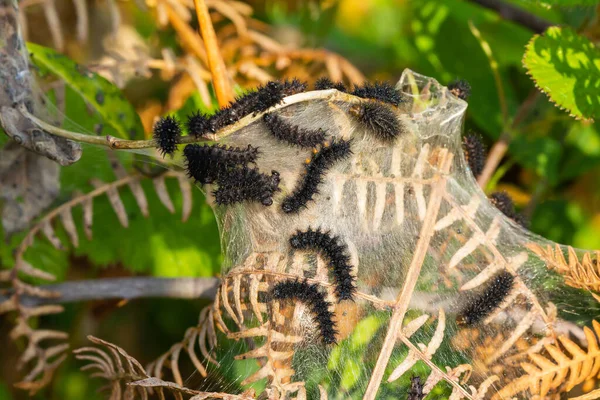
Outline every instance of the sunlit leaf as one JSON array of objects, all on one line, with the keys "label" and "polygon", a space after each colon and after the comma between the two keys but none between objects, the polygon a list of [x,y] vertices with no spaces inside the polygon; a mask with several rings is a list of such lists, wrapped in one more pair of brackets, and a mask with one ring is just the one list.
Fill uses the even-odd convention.
[{"label": "sunlit leaf", "polygon": [[591,119],[600,115],[600,53],[590,41],[567,28],[551,27],[542,35],[537,35],[528,43],[523,62],[526,68],[539,89],[548,95],[551,100],[559,107],[566,110],[573,116],[577,118]]},{"label": "sunlit leaf", "polygon": [[79,65],[66,56],[48,48],[28,42],[28,49],[32,55],[31,59],[34,64],[43,71],[48,71],[60,77],[103,117],[105,123],[113,127],[120,138],[133,138],[141,136],[143,129],[140,118],[133,107],[125,98],[119,89],[107,80]]}]

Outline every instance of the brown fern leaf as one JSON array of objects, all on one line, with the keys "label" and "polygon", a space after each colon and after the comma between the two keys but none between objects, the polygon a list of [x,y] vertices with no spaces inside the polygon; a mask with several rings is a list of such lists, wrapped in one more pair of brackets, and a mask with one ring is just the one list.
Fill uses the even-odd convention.
[{"label": "brown fern leaf", "polygon": [[556,243],[554,247],[548,244],[544,247],[534,243],[530,243],[526,246],[546,263],[548,267],[558,272],[564,276],[567,285],[577,288],[592,291],[592,295],[600,302],[600,265],[597,263],[600,258],[600,252],[584,252],[582,256],[578,256],[576,252],[572,247],[568,246],[566,259],[562,248]]},{"label": "brown fern leaf", "polygon": [[520,365],[526,373],[497,392],[492,399],[499,399],[508,398],[522,392],[529,391],[531,396],[537,395],[542,398],[552,392],[567,392],[587,380],[598,378],[600,371],[600,345],[598,341],[600,334],[600,323],[593,320],[593,330],[588,327],[584,327],[585,336],[587,340],[588,346],[585,350],[564,335],[558,338],[560,345],[550,344],[544,345],[545,355],[533,353],[529,355],[531,362],[524,362]]}]

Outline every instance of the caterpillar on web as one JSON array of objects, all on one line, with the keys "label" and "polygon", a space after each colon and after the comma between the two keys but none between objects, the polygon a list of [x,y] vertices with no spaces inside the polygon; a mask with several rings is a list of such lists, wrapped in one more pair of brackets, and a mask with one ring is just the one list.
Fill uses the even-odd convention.
[{"label": "caterpillar on web", "polygon": [[301,208],[305,207],[308,202],[312,200],[314,195],[318,193],[318,186],[323,182],[323,177],[327,171],[334,163],[347,157],[351,154],[350,141],[340,140],[339,141],[325,142],[319,150],[315,150],[311,159],[306,162],[305,171],[292,193],[283,200],[282,205],[282,210],[286,213],[298,212]]},{"label": "caterpillar on web", "polygon": [[324,344],[335,344],[337,332],[336,326],[333,320],[333,312],[330,311],[331,303],[327,301],[324,294],[318,290],[317,284],[310,284],[305,281],[287,280],[275,284],[271,290],[271,298],[275,300],[286,300],[293,299],[303,303],[309,308],[317,325],[320,334],[321,340]]},{"label": "caterpillar on web", "polygon": [[487,157],[487,152],[480,136],[474,133],[470,132],[462,138],[462,146],[465,158],[473,174],[477,178],[482,173]]},{"label": "caterpillar on web", "polygon": [[289,242],[292,248],[298,250],[308,250],[316,252],[324,258],[327,263],[328,269],[332,272],[335,288],[335,292],[339,301],[346,300],[352,300],[356,291],[354,283],[355,278],[351,275],[352,267],[346,245],[340,242],[339,237],[330,235],[329,232],[322,232],[320,229],[314,230],[309,227],[306,231],[299,231],[290,238]]},{"label": "caterpillar on web", "polygon": [[357,86],[351,94],[362,98],[376,100],[398,106],[402,101],[400,93],[392,85],[387,82],[376,82],[372,83],[366,83],[361,86]]},{"label": "caterpillar on web", "polygon": [[457,318],[458,325],[473,325],[484,319],[502,303],[512,290],[514,283],[514,276],[508,272],[504,271],[499,273],[490,279],[488,286],[477,295],[474,295],[469,298],[467,304],[459,314]]},{"label": "caterpillar on web", "polygon": [[373,134],[382,141],[391,141],[406,132],[406,130],[401,122],[397,117],[394,111],[388,106],[382,103],[373,101],[366,101],[359,104],[355,105],[350,108],[350,113],[368,132]]},{"label": "caterpillar on web", "polygon": [[262,173],[257,168],[237,168],[227,172],[219,177],[218,184],[219,187],[213,192],[217,205],[228,205],[248,201],[252,201],[259,202],[265,206],[270,206],[273,202],[272,198],[275,192],[280,190],[279,188],[280,176],[278,172],[273,170],[270,176]]},{"label": "caterpillar on web", "polygon": [[263,116],[263,120],[271,133],[278,139],[287,143],[301,147],[312,148],[324,142],[325,138],[325,131],[322,129],[313,130],[303,129],[296,125],[290,124],[274,113],[268,113]]},{"label": "caterpillar on web", "polygon": [[514,203],[511,197],[505,192],[493,192],[489,197],[490,202],[499,210],[506,216],[514,221],[518,224],[527,229],[528,222],[523,215],[515,211]]},{"label": "caterpillar on web", "polygon": [[457,97],[463,100],[467,100],[471,93],[471,86],[466,80],[458,79],[447,85],[449,91]]},{"label": "caterpillar on web", "polygon": [[314,87],[315,90],[320,90],[335,89],[341,92],[347,92],[348,90],[344,84],[343,82],[334,82],[330,79],[327,77],[321,77],[315,82]]},{"label": "caterpillar on web", "polygon": [[427,395],[423,393],[424,385],[425,384],[421,382],[421,378],[418,376],[412,376],[411,379],[411,383],[410,388],[408,394],[407,400],[423,400],[425,397]]},{"label": "caterpillar on web", "polygon": [[174,153],[177,148],[177,144],[181,136],[181,132],[182,132],[180,124],[176,118],[169,116],[161,118],[154,126],[153,137],[163,157]]}]

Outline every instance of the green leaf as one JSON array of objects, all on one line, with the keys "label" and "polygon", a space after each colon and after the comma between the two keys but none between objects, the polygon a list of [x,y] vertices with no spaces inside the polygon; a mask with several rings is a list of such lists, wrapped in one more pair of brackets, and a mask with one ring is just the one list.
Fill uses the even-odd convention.
[{"label": "green leaf", "polygon": [[562,109],[566,109],[571,115],[577,118],[591,119],[600,115],[600,53],[590,41],[567,28],[551,27],[542,35],[535,35],[527,46],[523,62],[527,70],[539,89],[548,95],[552,102]]},{"label": "green leaf", "polygon": [[105,123],[113,127],[120,138],[130,138],[141,137],[143,133],[143,127],[140,119],[134,108],[125,98],[120,90],[106,79],[78,64],[66,56],[48,48],[31,43],[27,43],[28,49],[32,55],[31,59],[34,64],[43,71],[48,71],[60,77],[102,116]]}]

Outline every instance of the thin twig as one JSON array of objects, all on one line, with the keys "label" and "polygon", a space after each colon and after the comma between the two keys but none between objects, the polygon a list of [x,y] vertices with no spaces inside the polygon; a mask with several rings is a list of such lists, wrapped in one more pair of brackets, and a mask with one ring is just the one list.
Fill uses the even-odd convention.
[{"label": "thin twig", "polygon": [[[70,131],[56,127],[39,119],[33,115],[23,106],[19,106],[19,111],[32,122],[52,135],[63,137],[74,141],[105,146],[115,150],[126,149],[133,149],[156,148],[155,140],[129,140],[117,138],[109,135],[103,136],[96,136]],[[321,91],[314,91],[296,94],[285,98],[282,104],[272,107],[271,111],[280,109],[290,105],[307,101],[323,99],[332,100],[341,100],[352,104],[359,103],[361,99],[351,95],[334,90],[325,90]],[[249,115],[237,122],[227,126],[217,133],[198,138],[193,135],[182,136],[177,144],[184,144],[200,142],[218,141],[221,138],[261,118],[263,114],[255,116]]]},{"label": "thin twig", "polygon": [[[62,293],[60,297],[50,298],[43,298],[27,295],[20,295],[20,305],[27,307],[35,307],[47,304],[58,304],[97,300],[120,299],[153,298],[158,297],[163,298],[194,299],[198,298],[213,299],[216,294],[219,281],[219,278],[170,278],[148,277],[128,277],[122,278],[92,279],[88,280],[65,282],[57,284],[41,285],[41,289]],[[0,303],[11,298],[12,290],[5,293],[0,293]]]},{"label": "thin twig", "polygon": [[507,151],[510,143],[512,140],[512,134],[516,128],[523,120],[532,107],[535,105],[540,93],[536,88],[533,88],[529,95],[520,106],[511,124],[501,135],[499,139],[492,147],[486,160],[486,163],[477,181],[480,187],[484,189],[488,183]]},{"label": "thin twig", "polygon": [[216,96],[220,107],[224,107],[234,100],[234,94],[225,64],[221,54],[214,29],[207,6],[203,0],[194,0],[195,7],[200,29],[206,50],[209,64],[213,80]]},{"label": "thin twig", "polygon": [[541,33],[554,24],[546,20],[512,5],[499,0],[468,0],[485,8],[486,8],[496,11],[504,19],[518,24],[531,30],[536,33]]}]

